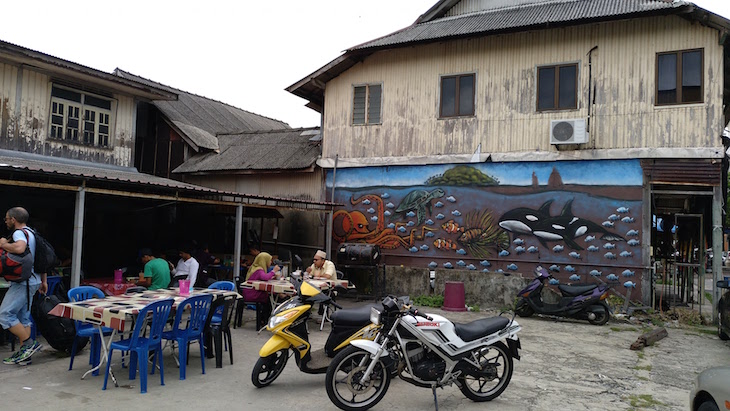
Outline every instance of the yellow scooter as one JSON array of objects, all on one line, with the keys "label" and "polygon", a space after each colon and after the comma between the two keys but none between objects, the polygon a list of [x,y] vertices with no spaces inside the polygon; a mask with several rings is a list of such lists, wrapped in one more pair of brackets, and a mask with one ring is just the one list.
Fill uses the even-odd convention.
[{"label": "yellow scooter", "polygon": [[[282,303],[274,310],[267,325],[266,329],[274,334],[259,351],[260,356],[252,371],[252,383],[257,387],[264,387],[272,383],[281,373],[285,367],[291,351],[298,367],[302,372],[313,374],[324,374],[334,356],[343,348],[347,347],[351,341],[359,339],[375,340],[381,327],[370,322],[371,304],[353,309],[343,309],[315,286],[305,281],[300,283],[296,280],[292,280],[298,289],[297,295]],[[331,316],[332,330],[323,349],[313,351],[309,341],[307,321],[310,316],[311,309],[315,303],[330,304],[338,308]]]}]

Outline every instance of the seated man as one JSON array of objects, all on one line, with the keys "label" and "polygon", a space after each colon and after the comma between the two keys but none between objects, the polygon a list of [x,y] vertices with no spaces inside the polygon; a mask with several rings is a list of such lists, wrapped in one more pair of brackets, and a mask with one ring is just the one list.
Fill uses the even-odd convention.
[{"label": "seated man", "polygon": [[318,250],[315,254],[312,265],[305,270],[313,279],[336,279],[336,269],[334,263],[326,259],[326,254],[323,250]]},{"label": "seated man", "polygon": [[168,262],[163,259],[154,257],[151,250],[149,248],[140,249],[140,258],[144,266],[144,271],[141,275],[137,285],[148,287],[149,290],[154,290],[163,288],[167,288],[170,282],[170,271]]},{"label": "seated man", "polygon": [[179,260],[176,267],[170,271],[173,276],[175,281],[186,279],[190,281],[189,290],[192,291],[196,281],[199,269],[199,263],[192,255],[192,247],[188,244],[183,246],[179,252],[180,259]]}]

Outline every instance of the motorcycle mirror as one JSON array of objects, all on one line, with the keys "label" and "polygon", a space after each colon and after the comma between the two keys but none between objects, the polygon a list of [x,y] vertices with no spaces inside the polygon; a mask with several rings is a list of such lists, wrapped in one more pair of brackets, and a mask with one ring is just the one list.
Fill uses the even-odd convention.
[{"label": "motorcycle mirror", "polygon": [[545,270],[542,266],[537,266],[535,269],[534,274],[536,277],[547,276],[545,277],[549,276],[549,274],[546,269]]}]

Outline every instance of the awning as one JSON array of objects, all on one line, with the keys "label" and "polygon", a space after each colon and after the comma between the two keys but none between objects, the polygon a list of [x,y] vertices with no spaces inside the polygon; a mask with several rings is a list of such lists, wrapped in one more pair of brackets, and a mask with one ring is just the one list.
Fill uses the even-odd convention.
[{"label": "awning", "polygon": [[274,197],[217,190],[142,173],[133,168],[93,163],[77,160],[44,156],[28,153],[0,149],[0,185],[31,187],[70,191],[78,191],[79,187],[84,187],[86,192],[99,194],[229,206],[243,205],[246,215],[253,213],[253,209],[273,210],[277,212],[259,210],[255,216],[281,218],[276,208],[292,209],[310,211],[328,211],[338,204],[299,199]]}]

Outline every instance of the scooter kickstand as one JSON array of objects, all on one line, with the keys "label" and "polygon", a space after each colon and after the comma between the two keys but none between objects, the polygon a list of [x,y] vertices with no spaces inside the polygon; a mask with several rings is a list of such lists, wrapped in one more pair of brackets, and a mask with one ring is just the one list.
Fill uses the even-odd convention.
[{"label": "scooter kickstand", "polygon": [[432,389],[434,400],[435,407],[435,411],[438,411],[438,406],[436,390],[436,385],[432,385]]}]

